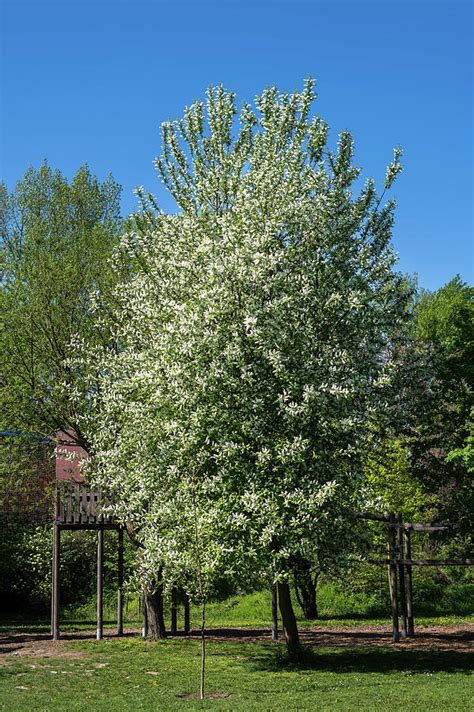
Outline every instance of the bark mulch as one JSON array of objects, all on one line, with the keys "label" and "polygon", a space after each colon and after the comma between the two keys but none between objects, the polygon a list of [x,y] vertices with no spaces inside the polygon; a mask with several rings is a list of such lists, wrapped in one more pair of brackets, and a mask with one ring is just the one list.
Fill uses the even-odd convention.
[{"label": "bark mulch", "polygon": [[[395,650],[444,650],[474,652],[474,624],[462,624],[464,625],[416,627],[415,638],[393,643],[391,637],[391,632],[389,626],[349,626],[306,628],[300,629],[301,643],[317,647],[363,648],[389,647]],[[0,634],[0,655],[10,655],[40,657],[64,657],[71,658],[80,657],[85,653],[69,648],[69,642],[95,639],[95,631],[81,631],[62,634],[60,641],[52,641],[49,635],[36,633],[12,632]],[[271,643],[271,632],[266,628],[212,628],[207,631],[207,640],[219,642]],[[179,633],[176,638],[193,639],[200,637],[199,631],[195,630],[189,634]],[[105,629],[104,639],[113,639],[117,637],[113,629]],[[126,632],[125,637],[133,637],[139,634],[138,630]],[[280,643],[285,642],[280,631]]]}]

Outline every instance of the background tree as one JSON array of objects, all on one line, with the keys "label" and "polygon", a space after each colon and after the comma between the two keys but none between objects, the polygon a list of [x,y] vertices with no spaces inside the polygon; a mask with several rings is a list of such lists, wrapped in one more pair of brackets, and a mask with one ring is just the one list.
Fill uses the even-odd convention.
[{"label": "background tree", "polygon": [[110,175],[102,184],[91,173],[87,165],[80,168],[70,183],[61,174],[44,163],[38,170],[30,168],[11,194],[2,185],[0,191],[0,422],[6,428],[53,434],[60,430],[68,431],[79,444],[88,449],[90,445],[81,430],[78,414],[88,407],[88,393],[80,391],[80,365],[73,368],[68,358],[73,337],[92,343],[102,338],[98,322],[92,319],[91,306],[92,295],[99,289],[104,296],[114,279],[109,259],[117,240],[121,223],[119,206],[120,188]]},{"label": "background tree", "polygon": [[[80,338],[86,343],[95,343],[105,337],[91,311],[92,296],[100,288],[103,299],[114,279],[109,260],[120,229],[119,201],[120,188],[110,175],[102,184],[84,165],[70,181],[45,163],[37,170],[31,167],[9,195],[5,185],[0,185],[0,430],[15,431],[16,438],[1,438],[0,455],[1,492],[3,521],[8,513],[8,503],[15,494],[17,508],[11,514],[11,527],[4,528],[1,555],[5,562],[0,575],[0,594],[4,602],[27,599],[29,606],[44,604],[50,588],[50,527],[29,526],[29,515],[36,522],[40,500],[46,517],[51,505],[54,468],[39,483],[37,463],[29,455],[38,438],[27,437],[27,433],[55,436],[58,431],[66,431],[87,450],[90,445],[80,427],[78,414],[91,405],[88,389],[83,388],[82,369],[68,362],[72,338]],[[84,583],[87,571],[94,570],[94,548],[90,539],[81,533],[77,536],[66,536],[62,561],[63,599],[69,599],[79,578]],[[91,587],[84,584],[82,594],[88,596]],[[48,451],[44,456],[49,464],[52,452]]]},{"label": "background tree", "polygon": [[422,291],[415,307],[415,333],[422,346],[431,350],[436,378],[432,386],[432,396],[420,413],[411,441],[414,477],[435,497],[435,517],[456,522],[466,533],[473,530],[474,488],[468,460],[455,455],[469,445],[469,438],[472,432],[471,410],[473,406],[474,362],[474,291],[457,276],[435,292]]}]

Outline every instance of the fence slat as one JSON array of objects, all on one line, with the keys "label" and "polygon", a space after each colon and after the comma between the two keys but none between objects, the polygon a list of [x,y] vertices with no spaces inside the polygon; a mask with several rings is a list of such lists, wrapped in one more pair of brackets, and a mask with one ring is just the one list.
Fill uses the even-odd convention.
[{"label": "fence slat", "polygon": [[104,514],[101,510],[103,505],[109,504],[108,500],[105,498],[101,492],[91,490],[86,484],[66,482],[58,485],[58,499],[56,520],[62,525],[75,526],[73,525],[82,526],[103,524],[110,525],[114,525],[113,517],[109,514]]}]

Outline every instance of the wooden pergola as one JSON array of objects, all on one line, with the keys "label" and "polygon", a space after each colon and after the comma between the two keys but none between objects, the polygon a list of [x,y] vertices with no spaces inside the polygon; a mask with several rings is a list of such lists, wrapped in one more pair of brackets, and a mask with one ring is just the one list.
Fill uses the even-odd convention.
[{"label": "wooden pergola", "polygon": [[474,566],[473,558],[447,559],[412,559],[411,534],[417,532],[423,532],[427,533],[453,530],[453,523],[424,523],[404,522],[401,514],[391,513],[385,514],[363,513],[358,516],[364,519],[382,522],[387,531],[388,537],[388,555],[386,559],[369,561],[375,564],[388,567],[389,582],[392,618],[392,636],[394,642],[399,642],[400,638],[404,639],[414,637],[415,633],[413,603],[412,570],[416,567]]},{"label": "wooden pergola", "polygon": [[53,640],[58,640],[60,636],[59,620],[60,600],[60,576],[61,532],[65,530],[89,530],[97,532],[97,621],[96,636],[98,640],[103,638],[103,575],[104,553],[104,535],[105,531],[113,530],[118,532],[118,547],[117,552],[118,562],[117,603],[117,635],[123,635],[123,580],[124,558],[124,530],[123,526],[114,522],[111,516],[100,512],[101,507],[106,503],[99,492],[94,492],[83,482],[69,482],[57,483],[57,490],[53,530],[52,579],[51,614],[51,631]]},{"label": "wooden pergola", "polygon": [[[103,639],[103,580],[104,558],[104,535],[106,531],[115,530],[118,535],[117,562],[118,566],[117,587],[117,636],[123,635],[123,589],[124,567],[124,525],[116,522],[111,515],[106,513],[109,502],[102,492],[93,491],[87,483],[83,475],[81,466],[83,458],[87,458],[87,453],[75,443],[70,434],[62,432],[58,436],[59,444],[56,448],[56,496],[53,526],[52,585],[51,608],[51,632],[54,640],[58,640],[60,636],[59,618],[60,604],[60,575],[61,531],[66,530],[89,530],[97,532],[97,618],[96,639]],[[176,587],[172,590],[171,611],[171,634],[176,634],[178,606]],[[190,603],[188,597],[184,594],[184,632],[190,632]],[[148,622],[144,601],[142,606],[143,618],[142,636],[148,637]]]},{"label": "wooden pergola", "polygon": [[[401,514],[389,513],[383,514],[367,512],[357,512],[352,515],[361,519],[382,523],[387,532],[388,558],[379,560],[368,560],[369,563],[388,568],[388,572],[392,619],[392,635],[394,643],[403,639],[415,637],[413,602],[412,569],[416,567],[474,566],[474,558],[450,559],[412,559],[411,534],[415,532],[422,532],[429,533],[454,529],[453,524],[447,523],[428,524],[409,522],[404,522]],[[274,583],[271,587],[272,640],[278,640],[278,603],[277,588]]]}]

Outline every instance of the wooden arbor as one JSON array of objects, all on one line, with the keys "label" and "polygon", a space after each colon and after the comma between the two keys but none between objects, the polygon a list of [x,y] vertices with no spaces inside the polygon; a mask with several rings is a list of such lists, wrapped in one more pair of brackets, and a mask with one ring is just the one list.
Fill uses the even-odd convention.
[{"label": "wooden arbor", "polygon": [[[369,560],[369,563],[388,567],[388,572],[392,619],[392,637],[394,642],[398,642],[402,639],[415,637],[413,602],[412,571],[414,566],[442,567],[449,566],[474,566],[474,559],[470,558],[456,559],[412,559],[411,534],[415,532],[434,532],[454,529],[453,524],[446,523],[438,524],[423,524],[403,521],[402,515],[393,513],[383,514],[364,512],[354,514],[358,518],[382,523],[386,529],[388,537],[388,558],[380,560]],[[278,640],[278,605],[277,588],[274,583],[271,588],[272,601],[271,605],[272,621],[271,631],[273,640]]]},{"label": "wooden arbor", "polygon": [[98,640],[103,638],[103,571],[104,549],[104,532],[108,530],[116,530],[118,534],[118,577],[117,610],[117,635],[123,635],[123,583],[124,531],[122,526],[115,523],[111,516],[100,513],[100,505],[104,503],[99,492],[91,491],[87,485],[81,482],[58,482],[53,530],[52,583],[51,612],[51,632],[54,641],[60,638],[59,619],[61,530],[88,530],[97,531],[97,625],[96,636]]},{"label": "wooden arbor", "polygon": [[414,637],[415,633],[413,605],[412,570],[414,566],[442,567],[449,566],[474,566],[474,559],[469,558],[459,559],[412,559],[411,534],[415,532],[434,532],[452,529],[453,525],[448,523],[438,524],[422,524],[410,522],[404,522],[400,514],[391,513],[386,515],[364,513],[358,516],[365,519],[383,522],[388,534],[388,558],[370,562],[383,566],[388,566],[390,594],[392,617],[392,636],[394,642],[399,642],[401,638]]}]

